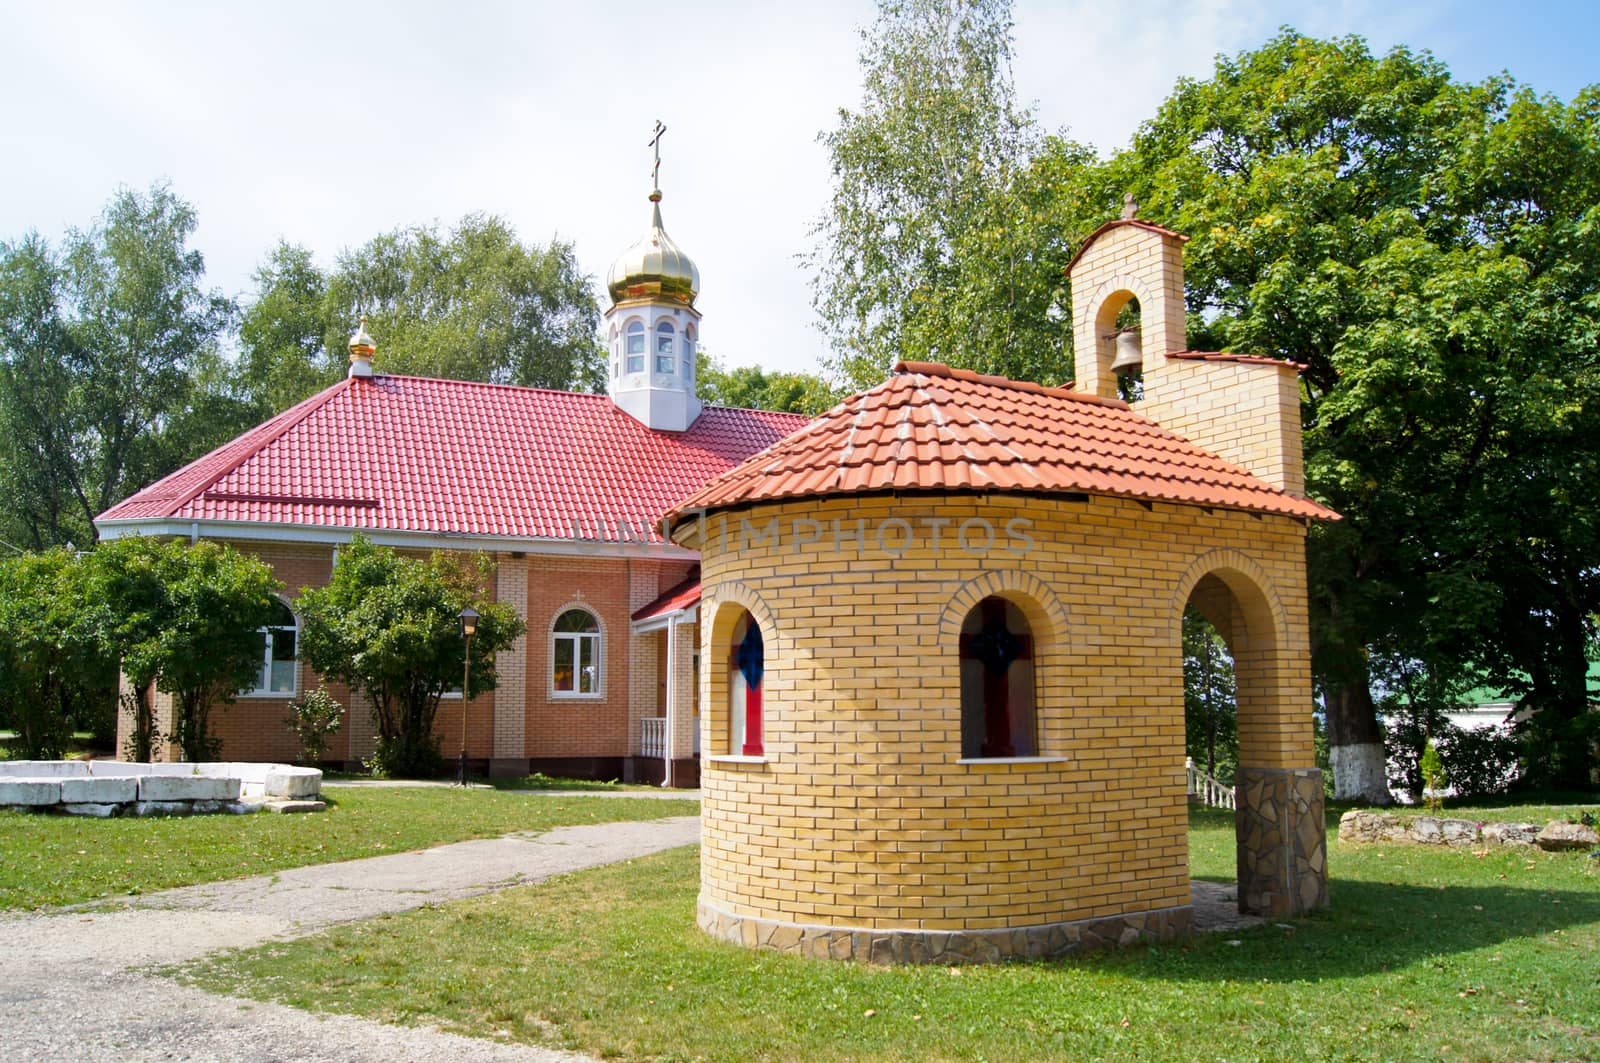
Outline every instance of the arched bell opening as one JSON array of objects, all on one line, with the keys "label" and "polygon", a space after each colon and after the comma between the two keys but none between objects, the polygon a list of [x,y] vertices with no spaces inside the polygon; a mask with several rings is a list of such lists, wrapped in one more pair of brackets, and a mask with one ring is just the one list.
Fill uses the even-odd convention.
[{"label": "arched bell opening", "polygon": [[1102,379],[1115,379],[1117,396],[1127,402],[1136,402],[1143,397],[1143,337],[1141,304],[1136,294],[1126,289],[1111,293],[1096,314],[1096,333],[1097,355]]}]

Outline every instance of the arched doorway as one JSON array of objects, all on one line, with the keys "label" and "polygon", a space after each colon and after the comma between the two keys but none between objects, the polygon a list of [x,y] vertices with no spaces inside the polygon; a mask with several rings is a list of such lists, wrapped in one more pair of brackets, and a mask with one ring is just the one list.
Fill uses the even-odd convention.
[{"label": "arched doorway", "polygon": [[1173,621],[1181,625],[1185,611],[1191,614],[1191,623],[1212,630],[1225,646],[1233,674],[1236,762],[1233,770],[1235,863],[1241,912],[1282,917],[1327,906],[1325,825],[1321,773],[1315,768],[1309,663],[1288,649],[1302,640],[1291,636],[1289,615],[1260,567],[1232,551],[1229,556],[1204,558],[1191,572]]}]

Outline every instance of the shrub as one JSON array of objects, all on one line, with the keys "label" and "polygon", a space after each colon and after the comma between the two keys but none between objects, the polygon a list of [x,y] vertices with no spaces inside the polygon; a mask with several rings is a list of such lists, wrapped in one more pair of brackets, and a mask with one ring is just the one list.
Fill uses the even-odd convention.
[{"label": "shrub", "polygon": [[1429,811],[1436,813],[1442,809],[1442,792],[1446,783],[1439,752],[1434,742],[1430,739],[1426,743],[1419,764],[1424,786],[1423,791],[1424,802]]},{"label": "shrub", "polygon": [[1519,779],[1520,742],[1505,725],[1474,730],[1454,730],[1439,741],[1439,754],[1445,778],[1458,796],[1466,797],[1488,796],[1505,792]]},{"label": "shrub", "polygon": [[329,736],[337,732],[341,726],[344,706],[329,694],[325,688],[320,688],[290,703],[291,715],[288,726],[301,743],[303,763],[314,767],[323,760]]}]

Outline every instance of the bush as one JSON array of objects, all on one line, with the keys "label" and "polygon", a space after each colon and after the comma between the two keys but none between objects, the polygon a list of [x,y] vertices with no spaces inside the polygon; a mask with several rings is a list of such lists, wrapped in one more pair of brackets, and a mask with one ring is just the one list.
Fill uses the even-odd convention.
[{"label": "bush", "polygon": [[300,741],[302,749],[302,762],[314,767],[323,760],[329,736],[337,732],[341,726],[344,706],[330,695],[325,688],[321,687],[300,699],[290,702],[291,715],[288,726]]},{"label": "bush", "polygon": [[1504,793],[1519,779],[1520,742],[1505,725],[1474,730],[1453,730],[1439,740],[1439,754],[1445,778],[1459,797],[1479,797]]}]

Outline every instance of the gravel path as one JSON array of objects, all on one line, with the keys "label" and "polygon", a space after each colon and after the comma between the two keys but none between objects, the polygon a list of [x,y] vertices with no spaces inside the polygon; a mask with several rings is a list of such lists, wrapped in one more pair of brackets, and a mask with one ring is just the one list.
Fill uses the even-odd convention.
[{"label": "gravel path", "polygon": [[582,1060],[588,1057],[340,1016],[320,1016],[286,1007],[214,995],[141,972],[142,966],[183,962],[209,952],[309,934],[326,926],[453,900],[698,842],[698,818],[682,818],[562,828],[543,833],[461,843],[415,852],[288,870],[271,875],[183,888],[140,897],[124,909],[87,909],[0,916],[0,1012],[7,1016],[0,1038],[0,1060],[145,1060],[330,1061],[337,1062],[449,1059],[453,1062]]}]

